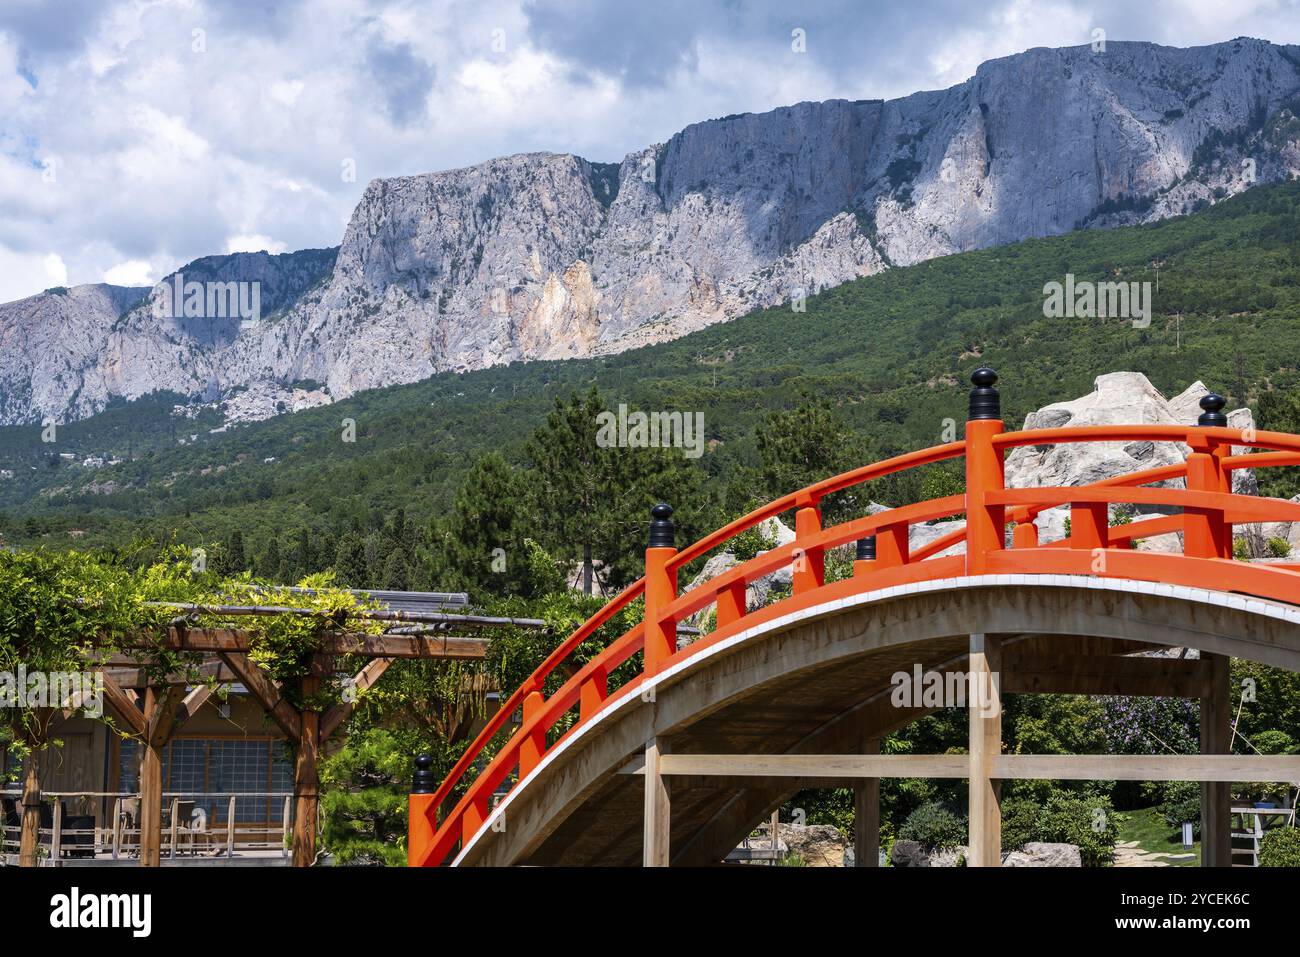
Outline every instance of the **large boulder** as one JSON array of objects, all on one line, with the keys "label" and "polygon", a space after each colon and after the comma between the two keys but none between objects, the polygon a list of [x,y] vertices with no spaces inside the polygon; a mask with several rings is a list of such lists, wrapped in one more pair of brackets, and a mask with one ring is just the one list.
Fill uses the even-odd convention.
[{"label": "large boulder", "polygon": [[780,842],[786,846],[790,855],[798,855],[806,867],[841,867],[845,865],[847,841],[836,827],[829,825],[802,825],[782,823],[779,829]]},{"label": "large boulder", "polygon": [[[1114,372],[1096,377],[1093,392],[1077,399],[1050,404],[1026,417],[1023,430],[1081,426],[1144,424],[1195,424],[1202,411],[1198,403],[1210,390],[1199,380],[1168,401],[1140,372]],[[1008,487],[1070,486],[1088,484],[1123,474],[1183,462],[1189,450],[1179,443],[1142,441],[1126,442],[1051,444],[1018,448],[1007,455],[1006,474]],[[1040,543],[1064,539],[1069,509],[1064,507],[1044,511],[1036,518]],[[1252,470],[1238,470],[1233,473],[1233,491],[1242,494],[1258,494],[1258,486]],[[1166,535],[1143,541],[1139,547],[1145,550],[1174,551],[1181,547],[1175,535]],[[1250,408],[1229,411],[1229,426],[1249,429],[1255,425]],[[1136,520],[1157,516],[1158,511],[1154,508],[1138,506]],[[1259,540],[1259,530],[1243,527],[1237,531],[1242,538]],[[1184,481],[1177,479],[1158,483],[1159,487],[1184,488]],[[1235,453],[1248,451],[1242,447],[1234,447]],[[1281,536],[1289,536],[1289,527]]]},{"label": "large boulder", "polygon": [[893,867],[929,867],[930,854],[918,841],[899,839],[893,843],[890,853],[890,862]]},{"label": "large boulder", "polygon": [[1082,867],[1080,851],[1076,845],[1063,843],[1028,842],[1020,850],[1009,852],[1003,856],[1002,865],[1006,867]]}]

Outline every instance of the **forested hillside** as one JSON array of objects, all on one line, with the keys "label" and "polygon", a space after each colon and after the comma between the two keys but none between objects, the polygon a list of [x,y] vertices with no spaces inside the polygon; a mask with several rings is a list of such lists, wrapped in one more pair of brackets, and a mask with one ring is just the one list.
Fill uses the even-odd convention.
[{"label": "forested hillside", "polygon": [[[34,427],[0,428],[0,466],[13,474],[0,482],[0,533],[7,544],[122,545],[140,538],[227,547],[238,528],[243,564],[271,577],[334,566],[342,537],[354,533],[371,553],[371,578],[388,563],[374,551],[403,541],[412,585],[431,584],[457,492],[476,460],[498,450],[506,468],[537,463],[525,450],[557,401],[596,386],[606,406],[703,413],[710,449],[690,462],[675,450],[672,483],[690,480],[699,508],[720,515],[739,507],[761,465],[755,430],[769,413],[823,398],[852,441],[868,442],[874,455],[935,443],[950,419],[963,419],[968,373],[984,362],[1001,372],[1005,416],[1012,422],[1049,401],[1086,394],[1096,374],[1122,369],[1142,371],[1167,395],[1200,378],[1236,403],[1254,403],[1262,391],[1292,388],[1300,365],[1300,183],[1260,187],[1193,215],[1146,226],[1078,233],[942,258],[858,280],[809,299],[804,313],[783,305],[667,343],[605,358],[517,364],[366,392],[339,403],[209,435],[219,416],[209,409],[195,419],[174,417],[169,396],[114,407],[88,420],[59,428],[52,444]],[[1145,329],[1124,320],[1048,318],[1043,314],[1044,284],[1073,273],[1077,280],[1155,282],[1152,322]],[[100,469],[76,464],[91,455],[125,460]],[[665,495],[642,478],[634,482],[639,500]]]}]

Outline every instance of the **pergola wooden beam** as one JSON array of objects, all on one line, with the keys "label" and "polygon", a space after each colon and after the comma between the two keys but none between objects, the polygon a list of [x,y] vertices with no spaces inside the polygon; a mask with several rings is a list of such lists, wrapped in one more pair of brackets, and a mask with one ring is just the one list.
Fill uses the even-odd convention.
[{"label": "pergola wooden beam", "polygon": [[[330,632],[322,636],[321,653],[332,655],[363,655],[379,657],[446,659],[480,659],[485,657],[489,639],[464,637],[403,634],[366,634],[347,632]],[[246,654],[251,648],[250,633],[234,628],[196,628],[170,629],[166,637],[140,635],[121,646],[128,648],[164,648],[175,651],[226,652]]]},{"label": "pergola wooden beam", "polygon": [[121,721],[131,733],[143,737],[146,730],[145,716],[139,705],[139,699],[137,695],[123,688],[109,672],[104,672],[103,677],[105,700],[105,705],[117,720]]},{"label": "pergola wooden beam", "polygon": [[[343,701],[327,710],[321,718],[321,741],[328,740],[338,728],[342,726],[355,710],[357,698],[355,696],[349,701]],[[376,658],[367,664],[353,679],[351,684],[356,696],[369,689],[385,672],[394,659],[386,658]]]},{"label": "pergola wooden beam", "polygon": [[301,733],[301,720],[297,711],[283,695],[278,685],[259,667],[250,660],[246,654],[234,652],[222,652],[222,659],[286,736],[292,741],[296,741]]}]

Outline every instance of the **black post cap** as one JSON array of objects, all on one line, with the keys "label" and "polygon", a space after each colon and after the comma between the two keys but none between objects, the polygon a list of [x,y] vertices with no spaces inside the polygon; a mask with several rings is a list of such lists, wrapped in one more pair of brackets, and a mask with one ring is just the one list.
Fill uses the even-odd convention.
[{"label": "black post cap", "polygon": [[874,534],[866,537],[858,539],[856,545],[856,560],[875,560],[876,556],[876,538]]},{"label": "black post cap", "polygon": [[1222,411],[1226,404],[1226,399],[1217,393],[1211,392],[1201,398],[1199,405],[1204,410],[1198,419],[1197,426],[1220,427],[1227,427],[1228,423],[1227,417]]},{"label": "black post cap", "polygon": [[415,761],[417,769],[413,775],[411,791],[412,794],[430,794],[435,792],[437,783],[432,769],[432,758],[428,755],[422,754],[417,757]]},{"label": "black post cap", "polygon": [[972,373],[971,380],[974,386],[969,395],[969,420],[1001,419],[999,392],[994,386],[998,379],[997,372],[986,366],[981,366]]},{"label": "black post cap", "polygon": [[661,501],[651,509],[652,520],[650,524],[648,547],[653,548],[662,547],[675,548],[675,526],[671,519],[674,510],[671,506]]}]

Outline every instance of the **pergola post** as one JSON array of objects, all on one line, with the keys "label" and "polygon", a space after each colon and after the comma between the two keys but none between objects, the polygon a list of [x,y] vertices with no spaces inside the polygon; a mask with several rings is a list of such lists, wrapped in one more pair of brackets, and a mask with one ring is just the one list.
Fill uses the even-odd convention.
[{"label": "pergola post", "polygon": [[1001,639],[977,633],[970,636],[968,705],[969,717],[969,867],[998,867],[1001,862],[1000,782],[992,777],[993,766],[1001,751],[1001,697],[999,688],[1002,652]]},{"label": "pergola post", "polygon": [[301,712],[295,764],[295,805],[292,864],[296,867],[310,867],[315,861],[319,798],[319,779],[318,756],[321,737],[321,711],[306,709],[321,690],[321,656],[314,656],[312,664],[312,672],[302,678],[301,691],[304,708]]},{"label": "pergola post", "polygon": [[661,757],[667,750],[665,741],[659,737],[648,741],[645,749],[644,782],[643,867],[667,867],[670,863],[670,799],[667,782],[661,770]]},{"label": "pergola post", "polygon": [[[880,778],[867,778],[856,783],[854,787],[854,834],[856,867],[879,867]],[[865,741],[863,750],[865,754],[880,754],[880,738],[870,738]]]},{"label": "pergola post", "polygon": [[185,685],[168,685],[162,687],[152,683],[145,687],[143,715],[145,727],[139,779],[140,787],[140,867],[160,867],[161,853],[162,751],[173,732],[176,706],[185,692]]},{"label": "pergola post", "polygon": [[[1230,754],[1230,719],[1229,660],[1227,656],[1203,653],[1202,657],[1207,663],[1209,672],[1201,699],[1200,720],[1200,745],[1202,754]],[[1231,785],[1226,782],[1201,782],[1201,864],[1207,867],[1232,867],[1231,820]]]},{"label": "pergola post", "polygon": [[51,709],[41,708],[34,711],[32,716],[34,724],[27,732],[26,741],[28,752],[24,765],[24,781],[21,800],[22,806],[19,864],[23,867],[39,867],[39,839],[41,795],[40,786],[40,761],[47,742],[48,727],[53,713]]}]

